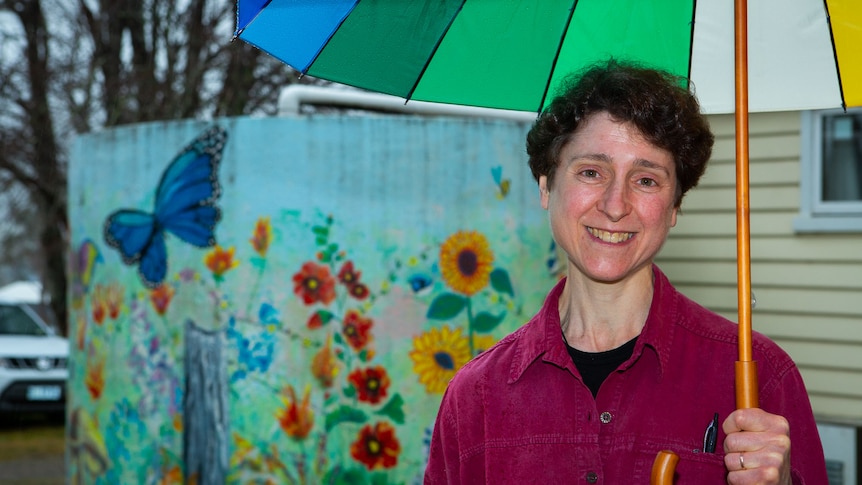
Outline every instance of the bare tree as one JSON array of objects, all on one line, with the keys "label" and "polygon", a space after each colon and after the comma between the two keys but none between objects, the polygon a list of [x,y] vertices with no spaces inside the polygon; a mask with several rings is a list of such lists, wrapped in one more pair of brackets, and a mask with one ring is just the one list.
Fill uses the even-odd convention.
[{"label": "bare tree", "polygon": [[[18,221],[35,235],[29,249],[38,259],[44,287],[62,334],[68,331],[66,301],[69,242],[68,206],[66,189],[69,145],[75,135],[103,127],[157,120],[275,113],[279,89],[298,80],[294,71],[241,41],[231,41],[235,6],[232,0],[77,0],[0,0],[0,147],[0,186],[23,188],[17,211],[6,211],[9,215],[30,213],[26,221]],[[21,243],[20,231],[8,231],[19,236],[4,239],[4,244]]]}]

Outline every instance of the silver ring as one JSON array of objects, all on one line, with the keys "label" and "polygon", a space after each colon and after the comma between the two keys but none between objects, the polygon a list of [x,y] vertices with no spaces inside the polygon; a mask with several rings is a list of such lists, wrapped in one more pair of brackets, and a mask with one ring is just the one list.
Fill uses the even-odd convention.
[{"label": "silver ring", "polygon": [[745,470],[746,468],[744,464],[744,461],[743,454],[741,451],[739,454],[739,462],[740,468],[741,470]]}]

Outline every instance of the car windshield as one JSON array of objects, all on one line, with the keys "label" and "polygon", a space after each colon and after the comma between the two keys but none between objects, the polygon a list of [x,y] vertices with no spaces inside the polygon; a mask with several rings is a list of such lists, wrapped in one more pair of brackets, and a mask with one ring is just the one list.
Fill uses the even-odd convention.
[{"label": "car windshield", "polygon": [[0,305],[0,335],[17,335],[40,336],[45,336],[46,332],[37,322],[20,307],[11,305]]}]

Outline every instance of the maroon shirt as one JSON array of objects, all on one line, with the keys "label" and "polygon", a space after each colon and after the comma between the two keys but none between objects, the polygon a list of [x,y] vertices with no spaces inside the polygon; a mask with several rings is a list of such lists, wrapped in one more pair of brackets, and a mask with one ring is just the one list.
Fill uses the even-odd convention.
[{"label": "maroon shirt", "polygon": [[[425,477],[425,484],[581,484],[648,484],[654,459],[660,450],[669,449],[680,455],[674,484],[726,484],[723,447],[724,433],[719,431],[715,454],[702,452],[704,432],[717,411],[720,424],[735,409],[734,364],[738,357],[737,325],[695,303],[674,289],[663,273],[654,266],[655,288],[649,316],[631,357],[604,381],[595,400],[583,382],[567,351],[561,332],[557,303],[565,282],[558,283],[548,296],[542,309],[531,321],[464,366],[451,381],[444,396],[435,425]],[[755,332],[753,339],[754,358],[758,363],[761,408],[789,419],[791,434],[791,465],[794,484],[822,485],[827,483],[824,456],[806,390],[796,366],[785,352],[764,336]]]}]

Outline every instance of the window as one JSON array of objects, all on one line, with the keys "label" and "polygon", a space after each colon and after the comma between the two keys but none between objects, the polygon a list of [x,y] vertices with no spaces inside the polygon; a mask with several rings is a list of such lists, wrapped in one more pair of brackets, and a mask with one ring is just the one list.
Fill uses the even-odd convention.
[{"label": "window", "polygon": [[794,229],[800,232],[862,232],[862,109],[807,111],[802,114],[801,191],[800,215],[794,222]]}]

